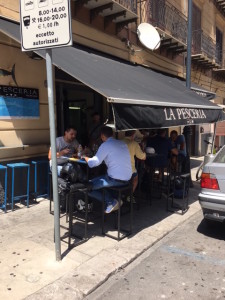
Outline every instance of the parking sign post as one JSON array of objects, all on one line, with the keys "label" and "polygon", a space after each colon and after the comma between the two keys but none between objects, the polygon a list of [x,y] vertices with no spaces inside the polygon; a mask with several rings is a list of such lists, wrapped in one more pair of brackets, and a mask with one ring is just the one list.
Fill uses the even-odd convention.
[{"label": "parking sign post", "polygon": [[54,103],[54,95],[52,69],[52,49],[58,47],[71,46],[73,42],[72,38],[71,23],[70,0],[20,0],[20,20],[21,42],[21,47],[22,51],[34,51],[40,49],[46,49],[46,65],[48,88],[49,121],[50,131],[51,154],[52,164],[52,181],[54,205],[54,228],[55,244],[56,260],[60,261],[61,257],[60,228],[58,186],[57,161],[56,150],[56,143]]},{"label": "parking sign post", "polygon": [[46,49],[50,48],[68,46],[72,45],[71,19],[70,6],[70,0],[20,0],[20,19],[21,39],[21,43],[22,51],[29,51],[37,49]]}]

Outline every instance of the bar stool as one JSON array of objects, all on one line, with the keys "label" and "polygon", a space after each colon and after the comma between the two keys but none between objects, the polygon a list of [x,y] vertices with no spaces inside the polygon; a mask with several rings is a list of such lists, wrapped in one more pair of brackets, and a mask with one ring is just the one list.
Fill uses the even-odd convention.
[{"label": "bar stool", "polygon": [[[67,195],[67,200],[69,204],[69,226],[68,245],[68,249],[71,249],[76,246],[81,244],[88,240],[87,234],[88,218],[88,188],[86,184],[80,183],[75,183],[70,186],[70,191]],[[84,235],[82,236],[78,234],[73,233],[73,221],[74,201],[75,196],[76,198],[76,193],[77,193],[80,192],[84,194],[85,200],[85,210],[84,229]],[[71,244],[71,237],[74,237],[79,239],[80,241],[72,245]]]},{"label": "bar stool", "polygon": [[[167,200],[167,210],[172,212],[176,212],[181,209],[181,214],[183,215],[188,210],[189,206],[189,191],[190,177],[190,173],[187,173],[183,174],[179,172],[174,172],[176,173],[171,173],[168,187]],[[176,182],[177,178],[181,180],[181,185],[179,189],[179,195],[177,195],[175,189]],[[177,200],[182,203],[174,203],[174,199],[178,199]],[[169,206],[169,203],[171,199],[171,206]]]},{"label": "bar stool", "polygon": [[3,202],[0,203],[0,209],[4,209],[4,210],[6,214],[7,198],[7,167],[2,165],[0,165],[0,171],[3,171],[4,173],[5,178],[4,183],[4,191],[2,186],[0,186],[1,191],[0,189],[0,198],[2,197]]},{"label": "bar stool", "polygon": [[148,156],[147,154],[146,164],[148,183],[149,183],[147,189],[146,197],[150,205],[152,204],[153,192],[154,190],[154,197],[157,198],[161,198],[162,196],[165,180],[165,170],[167,175],[168,173],[168,163],[164,156],[160,154],[149,154]]},{"label": "bar stool", "polygon": [[[25,197],[26,197],[27,208],[28,206],[29,208],[29,188],[30,170],[30,165],[25,163],[9,163],[11,164],[7,164],[7,167],[12,169],[12,173],[11,192],[11,206],[13,211],[14,205],[14,201],[16,201],[20,200]],[[15,169],[21,169],[19,170],[26,169],[27,169],[27,181],[26,194],[22,195],[15,196],[14,192],[15,186],[14,187],[15,179]]]},{"label": "bar stool", "polygon": [[[48,171],[49,173],[49,161],[45,160],[41,160],[37,161],[32,161],[32,165],[34,165],[34,196],[35,200],[39,197],[44,197],[48,196],[49,180]],[[38,174],[39,175],[39,191],[38,188]],[[41,190],[40,188],[41,186],[42,188]]]},{"label": "bar stool", "polygon": [[[111,187],[107,187],[103,188],[103,192],[102,211],[102,234],[108,237],[110,237],[119,241],[128,236],[132,234],[132,230],[133,212],[133,199],[132,184],[129,182],[128,184],[121,186]],[[117,228],[117,237],[114,236],[105,231],[105,193],[106,189],[118,193],[118,197],[119,207],[117,211],[115,211],[115,213],[117,217],[117,223],[115,227]],[[125,193],[129,193],[130,197],[130,219],[129,230],[122,228],[121,227],[121,211],[122,195]],[[122,237],[121,233],[123,233]]]}]

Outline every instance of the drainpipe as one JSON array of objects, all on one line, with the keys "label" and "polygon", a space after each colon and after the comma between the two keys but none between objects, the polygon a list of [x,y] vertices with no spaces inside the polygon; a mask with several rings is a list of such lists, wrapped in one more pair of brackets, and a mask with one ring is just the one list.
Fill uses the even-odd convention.
[{"label": "drainpipe", "polygon": [[192,36],[192,0],[188,0],[188,24],[187,41],[187,52],[186,69],[186,87],[190,89],[191,87],[191,60]]},{"label": "drainpipe", "polygon": [[[187,42],[187,50],[186,69],[186,86],[189,90],[191,87],[191,65],[192,37],[192,0],[188,0],[188,23]],[[186,143],[187,155],[186,160],[187,158],[187,172],[189,172],[190,174],[190,187],[193,187],[193,183],[191,178],[190,158],[191,143],[191,139],[190,137],[192,133],[191,127],[189,126],[185,126],[183,133],[185,137]]]}]

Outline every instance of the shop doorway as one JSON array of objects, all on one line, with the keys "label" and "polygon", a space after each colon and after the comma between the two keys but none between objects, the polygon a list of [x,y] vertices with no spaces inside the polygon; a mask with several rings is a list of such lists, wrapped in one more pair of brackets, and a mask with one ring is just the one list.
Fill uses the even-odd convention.
[{"label": "shop doorway", "polygon": [[195,126],[197,125],[193,125],[192,127],[191,125],[191,134],[190,145],[191,143],[190,148],[190,154],[191,156],[195,156],[196,154],[196,130],[199,128]]},{"label": "shop doorway", "polygon": [[84,146],[88,145],[88,129],[90,125],[92,118],[92,113],[98,111],[103,120],[104,102],[103,97],[99,94],[80,83],[72,84],[68,83],[56,82],[56,92],[57,126],[57,136],[64,135],[65,129],[69,126],[73,126],[77,131],[77,140]]}]

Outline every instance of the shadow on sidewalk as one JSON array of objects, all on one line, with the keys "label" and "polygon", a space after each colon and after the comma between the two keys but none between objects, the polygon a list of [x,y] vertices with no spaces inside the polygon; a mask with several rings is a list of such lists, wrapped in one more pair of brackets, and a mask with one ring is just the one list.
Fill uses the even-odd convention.
[{"label": "shadow on sidewalk", "polygon": [[[152,198],[151,205],[146,199],[146,194],[141,192],[140,199],[140,209],[138,209],[137,204],[134,204],[133,219],[133,233],[127,238],[129,239],[133,237],[141,231],[156,224],[169,217],[176,212],[171,212],[167,210],[167,198],[166,194],[162,194],[162,197],[159,198],[155,197]],[[102,237],[101,224],[101,204],[98,204],[94,211],[94,214],[90,213],[89,215],[88,230],[88,240],[98,236]],[[122,207],[121,228],[128,229],[129,220],[130,216],[128,212],[128,203],[125,202]],[[115,213],[112,213],[106,216],[106,229],[116,235],[117,231],[115,225]],[[194,182],[194,188],[189,190],[189,206],[196,201],[200,188],[198,183]],[[82,217],[84,220],[84,213],[79,220],[74,220],[73,231],[79,234],[84,234],[84,222],[82,221]],[[68,242],[68,231],[66,231],[66,227],[68,227],[68,222],[64,229],[65,229],[63,236],[64,242]],[[67,250],[63,254],[65,257],[71,250]],[[80,240],[74,239],[72,243]],[[178,214],[182,216],[180,212],[177,212]]]}]

